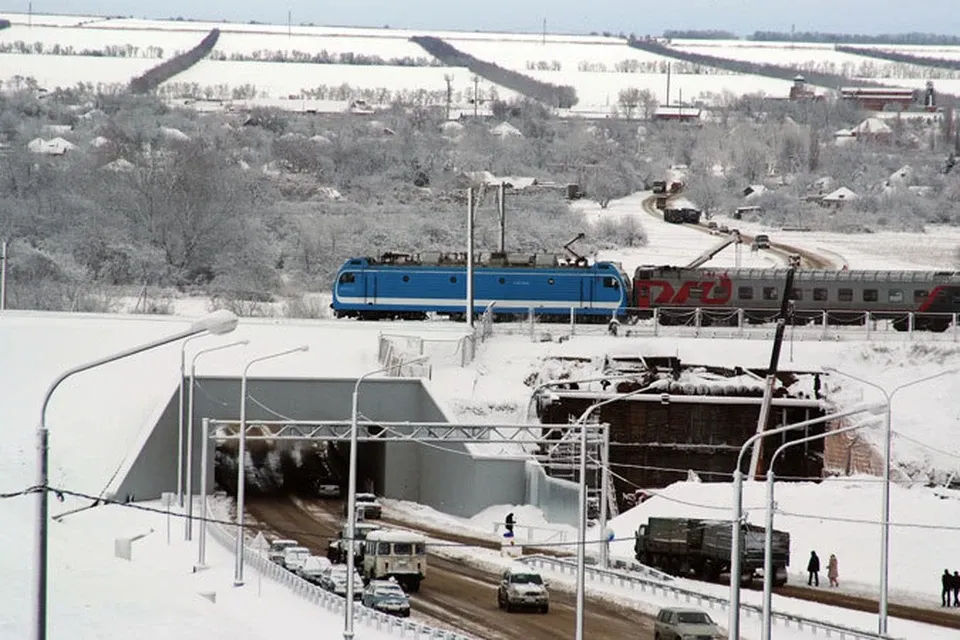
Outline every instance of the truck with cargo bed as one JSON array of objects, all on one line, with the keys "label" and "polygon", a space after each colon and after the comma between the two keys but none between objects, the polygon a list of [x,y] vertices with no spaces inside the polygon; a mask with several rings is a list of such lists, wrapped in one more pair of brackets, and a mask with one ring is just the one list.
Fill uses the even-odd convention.
[{"label": "truck with cargo bed", "polygon": [[[635,556],[639,562],[677,576],[692,577],[717,582],[723,573],[729,574],[731,564],[732,526],[730,521],[689,518],[664,518],[650,517],[648,523],[639,527],[635,537]],[[740,528],[742,553],[741,564],[742,569],[741,582],[749,582],[763,568],[765,528],[744,523]],[[773,530],[772,556],[774,571],[774,584],[779,587],[786,583],[790,552],[790,537],[788,532]]]}]

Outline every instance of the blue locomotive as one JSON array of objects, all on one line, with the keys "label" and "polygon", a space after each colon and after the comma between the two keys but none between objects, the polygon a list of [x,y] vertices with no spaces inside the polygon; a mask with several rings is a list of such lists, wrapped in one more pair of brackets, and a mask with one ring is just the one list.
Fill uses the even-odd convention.
[{"label": "blue locomotive", "polygon": [[[552,254],[480,253],[474,262],[474,305],[478,314],[492,302],[498,318],[526,315],[531,309],[542,318],[569,318],[571,307],[580,321],[607,321],[613,316],[621,316],[629,305],[631,281],[618,262],[590,262],[579,256],[573,258]],[[466,312],[466,253],[421,252],[417,254],[387,253],[378,258],[361,257],[348,259],[337,273],[333,289],[332,308],[336,317],[356,317],[362,319],[425,319],[431,313],[462,320]]]}]

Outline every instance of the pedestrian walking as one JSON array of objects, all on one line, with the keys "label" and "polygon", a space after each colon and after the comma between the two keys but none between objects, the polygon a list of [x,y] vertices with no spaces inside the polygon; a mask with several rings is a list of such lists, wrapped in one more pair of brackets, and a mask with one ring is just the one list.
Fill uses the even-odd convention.
[{"label": "pedestrian walking", "polygon": [[820,560],[815,551],[811,551],[810,559],[809,559],[807,567],[808,575],[808,586],[819,586],[819,582]]},{"label": "pedestrian walking", "polygon": [[954,571],[952,582],[952,589],[954,601],[953,606],[960,607],[960,571]]},{"label": "pedestrian walking", "polygon": [[942,589],[941,594],[942,606],[945,607],[950,606],[950,596],[953,589],[953,578],[948,569],[945,569],[941,578]]},{"label": "pedestrian walking", "polygon": [[839,587],[838,578],[839,578],[838,565],[838,561],[835,554],[831,554],[828,563],[828,574],[829,582],[831,587]]}]

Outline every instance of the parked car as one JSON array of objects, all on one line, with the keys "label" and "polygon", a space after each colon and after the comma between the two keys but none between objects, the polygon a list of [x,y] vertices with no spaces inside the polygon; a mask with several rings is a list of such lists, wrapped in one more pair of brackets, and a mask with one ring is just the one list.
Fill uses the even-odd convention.
[{"label": "parked car", "polygon": [[547,613],[549,609],[549,595],[546,584],[539,573],[525,565],[517,564],[505,570],[502,575],[497,594],[498,607],[509,612],[521,608],[537,609],[542,613]]},{"label": "parked car", "polygon": [[288,548],[300,545],[297,540],[290,539],[275,539],[270,544],[268,552],[268,559],[273,562],[279,564],[283,564],[284,551]]},{"label": "parked car", "polygon": [[339,484],[327,481],[322,481],[317,484],[316,492],[318,497],[322,498],[337,499],[341,497],[341,488]]},{"label": "parked car", "polygon": [[[346,565],[330,565],[323,572],[320,581],[321,588],[346,598],[347,586],[347,578],[348,574]],[[362,596],[364,588],[364,583],[361,575],[357,569],[354,569],[354,599],[359,600]]]},{"label": "parked car", "polygon": [[291,571],[296,572],[300,567],[311,555],[308,548],[300,546],[293,546],[285,549],[281,563],[283,567]]},{"label": "parked car", "polygon": [[396,582],[389,580],[372,580],[363,591],[361,601],[364,606],[386,613],[403,617],[410,617],[410,604],[408,596]]},{"label": "parked car", "polygon": [[[362,519],[377,519],[381,517],[382,513],[382,506],[375,495],[371,493],[358,493],[356,496],[356,509],[362,513]],[[348,515],[347,506],[345,502],[343,513],[345,517]]]},{"label": "parked car", "polygon": [[770,237],[766,234],[759,234],[755,236],[754,242],[755,246],[759,249],[770,249]]},{"label": "parked car", "polygon": [[327,558],[319,556],[310,556],[300,565],[296,572],[303,579],[316,585],[320,585],[322,575],[325,569],[330,567],[331,563]]},{"label": "parked car", "polygon": [[722,234],[729,234],[730,230],[728,226],[726,225],[720,225],[719,228],[719,232]]},{"label": "parked car", "polygon": [[685,640],[694,638],[698,640],[719,640],[727,637],[706,612],[697,609],[677,608],[664,608],[659,611],[655,623],[655,640]]}]

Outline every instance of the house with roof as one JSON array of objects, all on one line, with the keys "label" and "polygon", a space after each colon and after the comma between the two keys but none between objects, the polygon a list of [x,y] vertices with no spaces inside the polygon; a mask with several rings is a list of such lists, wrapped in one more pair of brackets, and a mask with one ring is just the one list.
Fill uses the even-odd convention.
[{"label": "house with roof", "polygon": [[666,121],[690,123],[697,123],[701,121],[702,110],[698,107],[679,105],[661,105],[656,108],[652,115],[652,119],[656,121]]},{"label": "house with roof", "polygon": [[842,209],[847,202],[859,199],[860,196],[852,190],[842,185],[841,187],[819,198],[817,201],[820,206],[825,208]]}]

